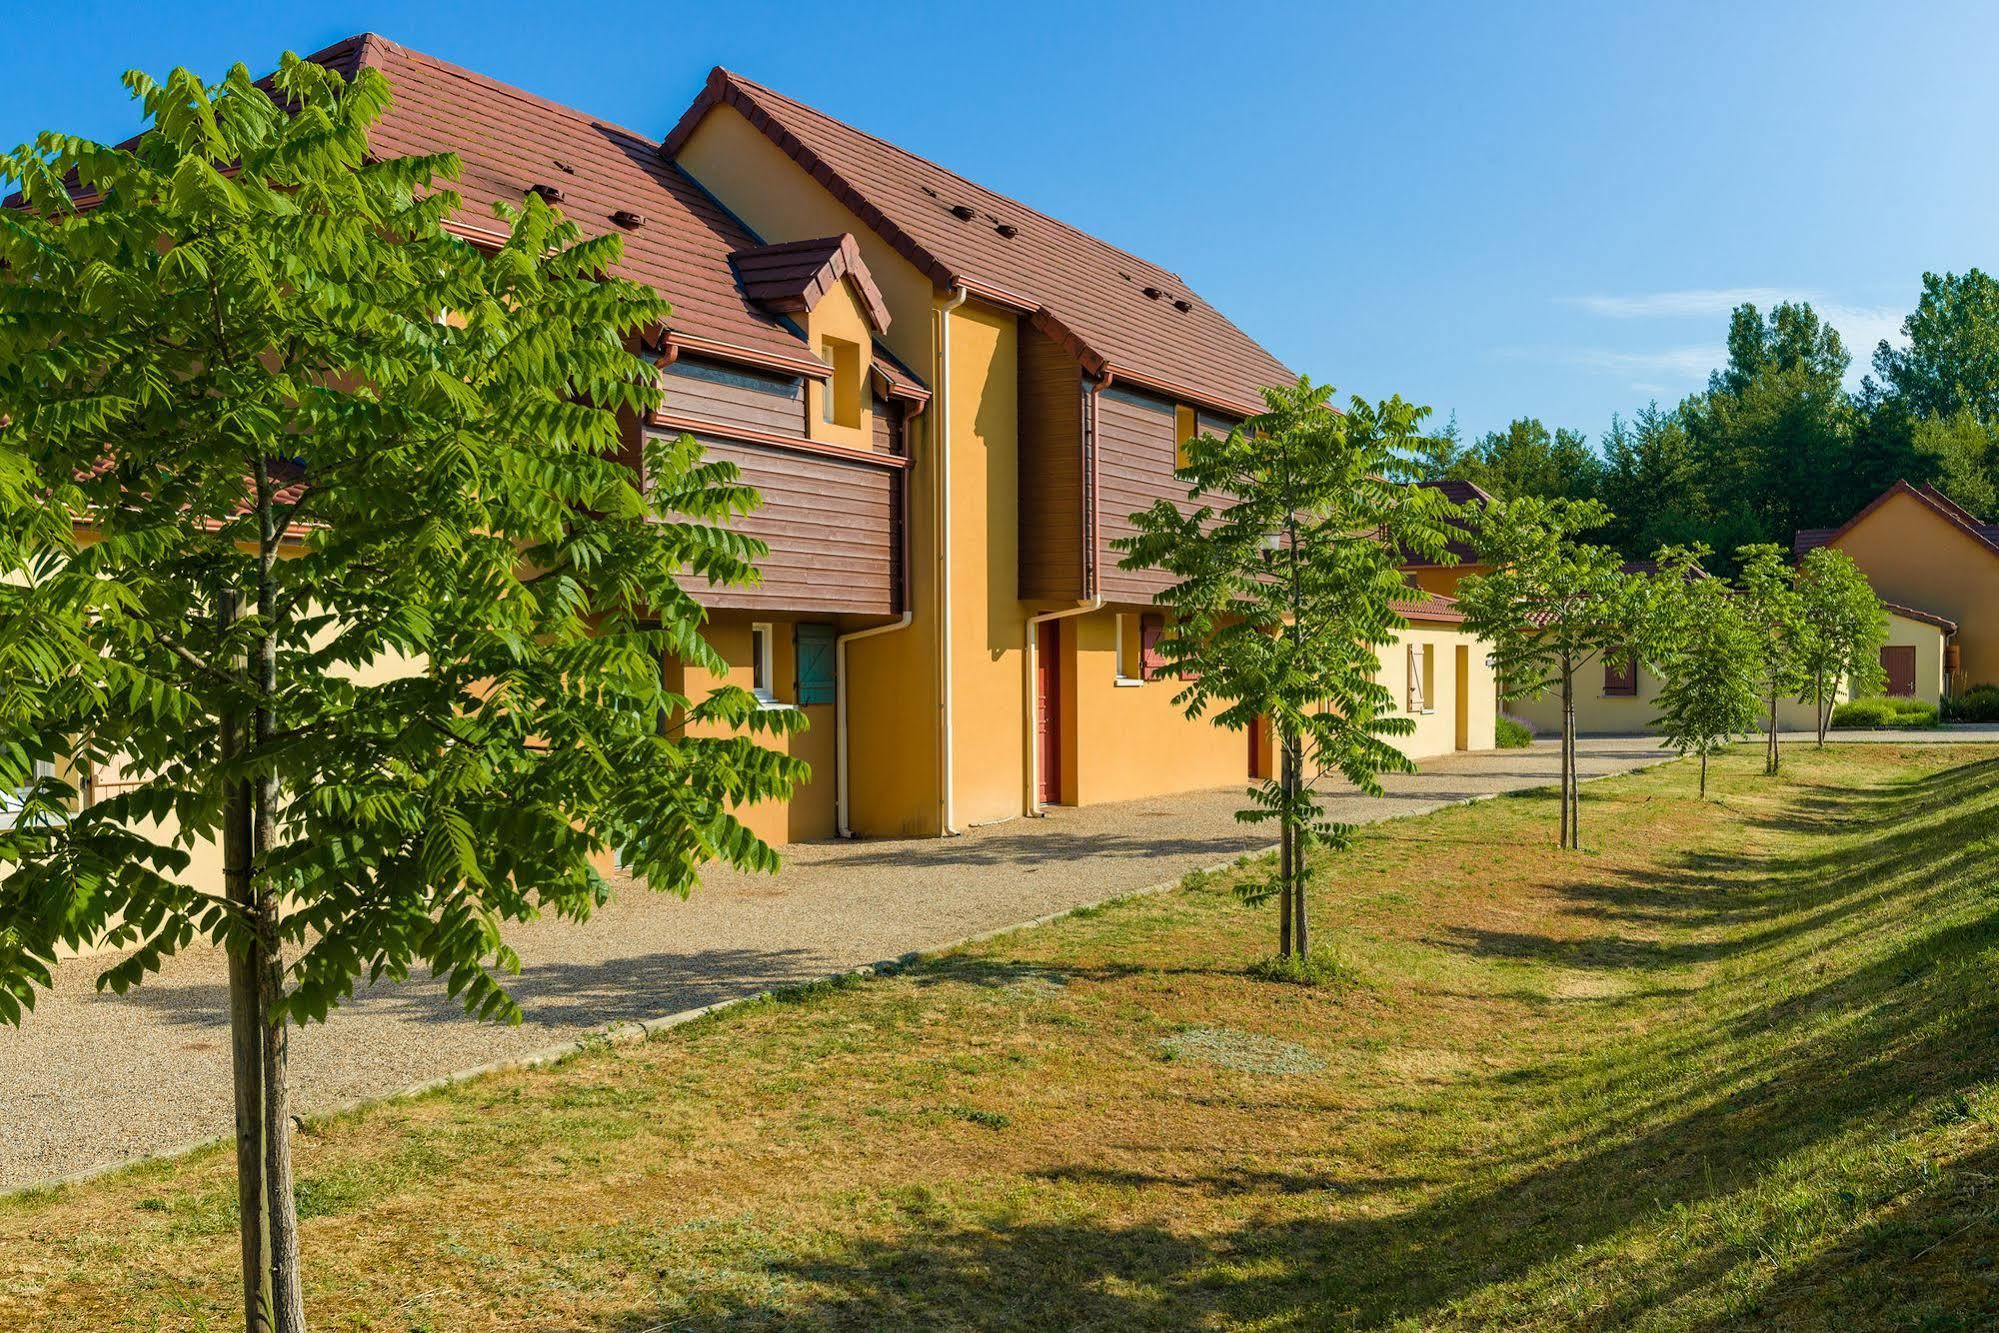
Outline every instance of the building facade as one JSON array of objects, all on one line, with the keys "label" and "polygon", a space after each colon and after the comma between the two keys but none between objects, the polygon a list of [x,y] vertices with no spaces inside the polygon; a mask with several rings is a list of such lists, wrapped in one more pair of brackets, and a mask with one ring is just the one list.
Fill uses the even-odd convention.
[{"label": "building facade", "polygon": [[[712,456],[735,463],[763,503],[737,526],[769,545],[760,582],[748,587],[692,587],[725,672],[668,662],[664,668],[689,695],[725,682],[751,689],[771,707],[803,709],[810,727],[772,741],[811,763],[813,778],[792,799],[743,812],[767,841],[943,834],[1044,809],[1224,786],[1270,770],[1269,739],[1184,718],[1150,650],[1163,628],[1160,573],[1121,570],[1113,546],[1139,508],[1187,499],[1173,475],[1179,445],[1196,431],[1224,431],[1261,407],[1260,390],[1295,376],[1170,272],[721,68],[662,140],[624,129],[368,34],[311,57],[343,72],[379,69],[395,98],[372,143],[376,154],[458,153],[464,209],[447,225],[474,244],[496,243],[492,205],[538,192],[587,234],[624,237],[623,276],[653,284],[674,304],[670,320],[643,340],[662,377],[663,407],[626,428],[635,467],[646,436],[692,434]],[[1408,630],[1383,656],[1383,677],[1417,720],[1411,755],[1492,746],[1491,671],[1445,599],[1412,591]]]}]

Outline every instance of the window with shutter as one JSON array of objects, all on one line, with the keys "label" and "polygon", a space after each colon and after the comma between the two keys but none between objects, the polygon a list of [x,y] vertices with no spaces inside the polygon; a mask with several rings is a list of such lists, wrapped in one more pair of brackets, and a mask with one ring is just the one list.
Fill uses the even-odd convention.
[{"label": "window with shutter", "polygon": [[829,625],[800,623],[795,628],[796,662],[796,702],[801,706],[834,703],[836,696],[837,676],[836,629]]},{"label": "window with shutter", "polygon": [[1603,694],[1607,696],[1635,696],[1637,692],[1637,664],[1635,652],[1627,648],[1605,653],[1603,661],[1604,667]]},{"label": "window with shutter", "polygon": [[1140,616],[1140,679],[1149,681],[1158,678],[1166,663],[1158,650],[1158,645],[1164,631],[1165,624],[1163,614],[1147,613]]},{"label": "window with shutter", "polygon": [[1407,648],[1407,670],[1408,676],[1407,699],[1407,712],[1420,714],[1426,707],[1423,654],[1423,647],[1411,643]]}]

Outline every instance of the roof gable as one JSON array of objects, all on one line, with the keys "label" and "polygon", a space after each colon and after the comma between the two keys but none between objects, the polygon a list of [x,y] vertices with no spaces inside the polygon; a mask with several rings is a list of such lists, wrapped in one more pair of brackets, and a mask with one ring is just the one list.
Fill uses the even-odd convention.
[{"label": "roof gable", "polygon": [[660,148],[671,159],[713,108],[730,105],[940,287],[962,286],[983,300],[1017,309],[1069,349],[1092,374],[1108,372],[1181,398],[1244,414],[1263,410],[1260,389],[1294,380],[1293,373],[1198,296],[1176,275],[783,95],[718,67]]},{"label": "roof gable", "polygon": [[870,274],[851,233],[836,236],[757,247],[736,252],[730,256],[748,299],[767,309],[787,313],[808,313],[841,280],[849,282],[865,317],[876,334],[884,333],[892,320],[886,302]]},{"label": "roof gable", "polygon": [[1906,497],[1982,547],[1988,554],[1999,557],[1999,526],[1981,523],[1933,487],[1916,487],[1904,480],[1899,480],[1838,528],[1800,530],[1794,537],[1794,557],[1801,559],[1812,550],[1836,543],[1896,497]]}]

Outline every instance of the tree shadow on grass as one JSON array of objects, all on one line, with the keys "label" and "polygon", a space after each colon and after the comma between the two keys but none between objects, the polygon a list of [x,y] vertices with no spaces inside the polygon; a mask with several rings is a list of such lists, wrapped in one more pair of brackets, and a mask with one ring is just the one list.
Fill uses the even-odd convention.
[{"label": "tree shadow on grass", "polygon": [[[1788,1248],[1779,1194],[1814,1189],[1833,1199],[1832,1180],[1790,1176],[1819,1149],[1858,1154],[1931,1122],[1936,1107],[1973,1094],[1999,1065],[1999,995],[1989,983],[1999,930],[1989,894],[1993,854],[1978,850],[1993,819],[1989,763],[1880,797],[1856,792],[1839,817],[1880,835],[1843,849],[1833,874],[1817,852],[1708,854],[1672,867],[1664,883],[1610,882],[1594,901],[1608,913],[1639,909],[1651,925],[1722,926],[1774,922],[1737,950],[1751,958],[1802,935],[1848,942],[1835,964],[1793,972],[1804,985],[1758,990],[1755,967],[1713,997],[1705,1013],[1374,1108],[1368,1163],[1398,1163],[1389,1174],[1328,1174],[1320,1140],[1235,1171],[1161,1143],[1123,1142],[1114,1161],[1058,1160],[1034,1169],[1005,1203],[757,1260],[772,1285],[763,1295],[701,1293],[610,1321],[617,1333],[671,1327],[1163,1328],[1258,1320],[1295,1328],[1508,1321],[1531,1309],[1555,1323],[1611,1328],[1688,1297],[1713,1328],[1756,1319],[1723,1290],[1748,1267],[1762,1275],[1763,1304],[1802,1328],[1907,1325],[1915,1313],[1932,1327],[1983,1327],[1999,1286],[1936,1267],[1940,1255],[1963,1267],[1999,1253],[1993,1155],[1935,1163],[1936,1180],[1907,1205],[1882,1204],[1825,1248]],[[1698,947],[1598,939],[1559,951],[1559,962],[1638,974],[1696,959]],[[1465,947],[1545,958],[1558,952],[1531,937],[1484,934]],[[1749,883],[1759,900],[1748,910],[1712,912],[1706,899]],[[1500,1139],[1439,1137],[1437,1125],[1506,1125]],[[1671,1217],[1681,1246],[1623,1243]],[[1427,1178],[1459,1179],[1457,1187],[1408,1202]],[[1191,1197],[1236,1201],[1226,1213],[1190,1211]],[[1953,1283],[1890,1276],[1917,1262]]]}]

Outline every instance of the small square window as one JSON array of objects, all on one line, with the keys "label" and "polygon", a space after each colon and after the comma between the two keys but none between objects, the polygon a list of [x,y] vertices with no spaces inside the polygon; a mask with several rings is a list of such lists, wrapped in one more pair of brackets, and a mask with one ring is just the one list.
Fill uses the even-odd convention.
[{"label": "small square window", "polygon": [[859,346],[854,342],[829,336],[821,339],[822,358],[832,369],[832,374],[822,388],[822,416],[827,424],[850,428],[859,428],[861,424],[861,359]]}]

